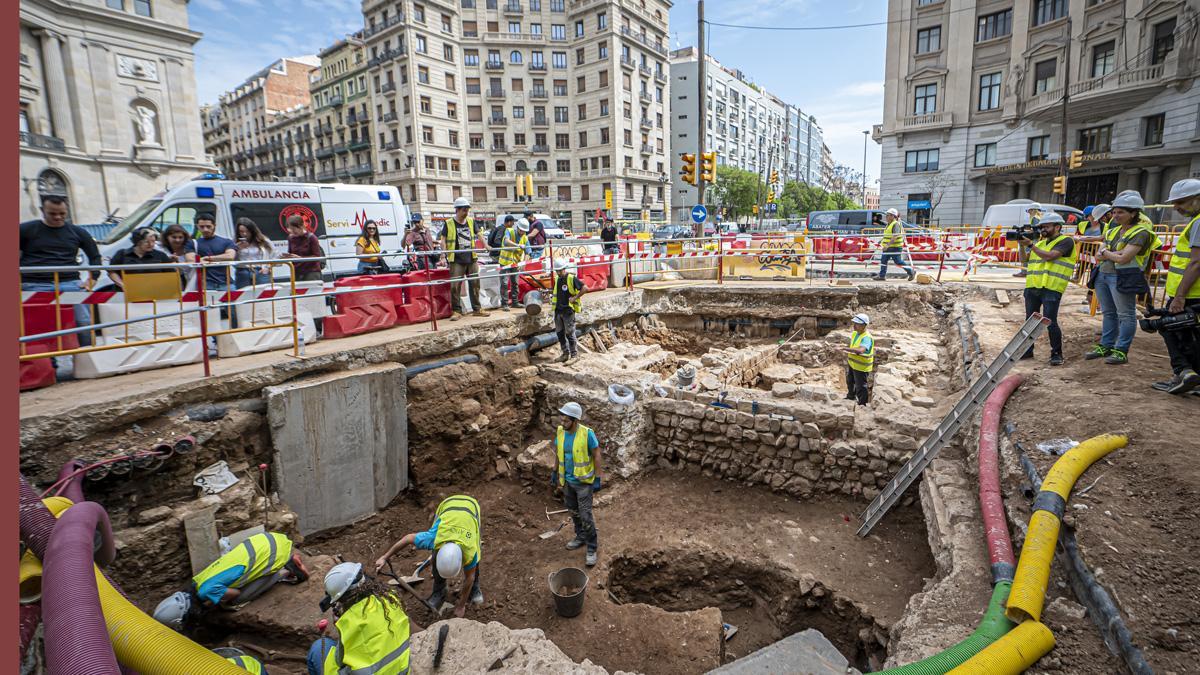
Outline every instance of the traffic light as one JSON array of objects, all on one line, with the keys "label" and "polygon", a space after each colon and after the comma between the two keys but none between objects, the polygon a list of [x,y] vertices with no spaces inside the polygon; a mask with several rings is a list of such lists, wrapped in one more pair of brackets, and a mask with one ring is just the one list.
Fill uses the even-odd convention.
[{"label": "traffic light", "polygon": [[1053,184],[1053,193],[1062,195],[1066,195],[1066,186],[1067,178],[1064,176],[1055,176]]},{"label": "traffic light", "polygon": [[1082,166],[1083,162],[1083,156],[1084,154],[1082,150],[1075,150],[1071,152],[1069,159],[1068,168],[1073,170]]},{"label": "traffic light", "polygon": [[774,185],[778,183],[778,172],[772,169],[770,176],[770,184]]},{"label": "traffic light", "polygon": [[710,184],[715,182],[715,161],[716,153],[711,151],[701,154],[700,176],[701,180]]},{"label": "traffic light", "polygon": [[756,205],[752,205],[752,215],[757,215],[759,210],[759,209],[758,205],[754,204]]},{"label": "traffic light", "polygon": [[680,156],[682,161],[681,174],[683,181],[692,185],[696,185],[696,167],[695,162],[696,158],[694,153],[681,153]]},{"label": "traffic light", "polygon": [[525,182],[525,191],[526,197],[529,202],[533,202],[534,191],[534,187],[532,174],[526,174],[523,178]]},{"label": "traffic light", "polygon": [[769,189],[767,195],[766,202],[769,204],[773,204],[775,201],[775,194],[773,189]]}]

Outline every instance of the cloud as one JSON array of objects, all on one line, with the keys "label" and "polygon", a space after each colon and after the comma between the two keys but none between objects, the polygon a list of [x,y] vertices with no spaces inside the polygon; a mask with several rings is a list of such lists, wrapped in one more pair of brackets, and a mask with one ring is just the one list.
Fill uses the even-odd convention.
[{"label": "cloud", "polygon": [[852,83],[842,87],[834,93],[834,98],[857,97],[877,97],[882,99],[884,88],[884,83],[881,79],[880,81],[867,81]]}]

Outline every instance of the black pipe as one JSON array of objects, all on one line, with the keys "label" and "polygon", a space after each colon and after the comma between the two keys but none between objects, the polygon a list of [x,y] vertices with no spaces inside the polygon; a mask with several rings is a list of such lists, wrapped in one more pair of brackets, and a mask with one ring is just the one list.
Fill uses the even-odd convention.
[{"label": "black pipe", "polygon": [[480,356],[473,354],[459,356],[420,364],[406,368],[406,376],[410,378],[418,374],[449,365],[460,363],[475,363],[480,361]]},{"label": "black pipe", "polygon": [[531,352],[551,345],[558,341],[557,333],[551,332],[540,335],[531,337],[517,344],[504,346],[497,349],[498,354],[508,354],[527,350]]}]

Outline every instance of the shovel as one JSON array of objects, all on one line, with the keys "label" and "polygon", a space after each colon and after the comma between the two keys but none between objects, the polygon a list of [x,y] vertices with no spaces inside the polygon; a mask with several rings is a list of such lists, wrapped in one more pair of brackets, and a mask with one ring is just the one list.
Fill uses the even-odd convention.
[{"label": "shovel", "polygon": [[436,615],[440,617],[440,608],[436,607],[428,600],[420,596],[410,584],[396,574],[389,560],[388,565],[389,572],[382,572],[396,581],[396,584],[410,593],[413,597],[417,598],[420,602]]},{"label": "shovel", "polygon": [[545,540],[550,538],[554,536],[566,525],[566,521],[562,521],[556,528],[549,530],[538,535],[540,539]]},{"label": "shovel", "polygon": [[425,569],[432,561],[432,556],[429,557],[417,567],[413,574],[402,578],[403,581],[411,585],[416,584],[424,580],[420,575],[423,569]]}]

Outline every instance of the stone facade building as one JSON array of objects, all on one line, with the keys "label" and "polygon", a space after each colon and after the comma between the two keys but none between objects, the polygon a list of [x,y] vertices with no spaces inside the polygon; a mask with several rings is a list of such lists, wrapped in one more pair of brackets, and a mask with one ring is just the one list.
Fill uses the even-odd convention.
[{"label": "stone facade building", "polygon": [[[897,208],[914,222],[979,223],[987,206],[1020,197],[1081,207],[1110,200],[1123,189],[1139,189],[1149,203],[1160,203],[1173,181],[1200,174],[1200,58],[1197,54],[1198,4],[1195,0],[985,0],[972,9],[957,0],[889,0],[884,123],[876,128],[875,139],[882,144],[881,206]],[[1064,151],[1083,150],[1084,166],[1070,172],[1065,199],[1050,190]],[[1061,121],[1066,100],[1066,130]]]},{"label": "stone facade building", "polygon": [[19,6],[19,67],[21,219],[39,218],[41,195],[60,194],[69,198],[71,220],[80,224],[100,223],[109,215],[126,216],[149,196],[172,184],[212,169],[204,147],[196,100],[193,47],[201,35],[188,29],[186,0],[87,0],[79,2],[56,0],[22,0]]},{"label": "stone facade building", "polygon": [[372,153],[374,115],[370,111],[370,98],[367,82],[367,67],[361,35],[357,34],[336,42],[319,53],[320,69],[311,84],[311,95],[316,142],[315,147],[317,167],[316,179],[321,182],[374,183]]}]

